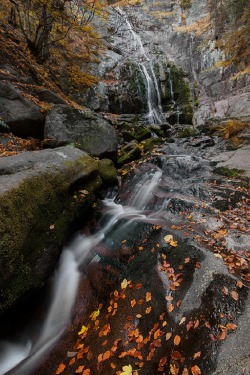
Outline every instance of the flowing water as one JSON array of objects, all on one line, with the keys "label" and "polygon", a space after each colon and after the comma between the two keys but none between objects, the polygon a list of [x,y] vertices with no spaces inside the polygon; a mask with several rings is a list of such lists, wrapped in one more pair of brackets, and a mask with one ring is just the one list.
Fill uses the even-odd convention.
[{"label": "flowing water", "polygon": [[161,124],[165,122],[165,118],[163,112],[161,104],[161,98],[160,91],[154,68],[153,63],[147,55],[140,37],[134,30],[132,25],[128,19],[127,15],[119,7],[116,8],[118,13],[123,19],[125,23],[126,27],[123,33],[129,33],[132,39],[131,43],[128,47],[129,50],[132,50],[132,54],[140,69],[145,85],[146,89],[147,101],[148,112],[146,116],[148,124]]}]

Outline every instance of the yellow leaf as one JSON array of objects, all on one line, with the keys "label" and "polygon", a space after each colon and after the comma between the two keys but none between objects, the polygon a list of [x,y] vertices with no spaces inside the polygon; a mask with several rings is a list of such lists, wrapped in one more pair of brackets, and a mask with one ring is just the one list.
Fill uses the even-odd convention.
[{"label": "yellow leaf", "polygon": [[178,246],[178,242],[177,241],[171,240],[170,243],[170,245],[174,247]]},{"label": "yellow leaf", "polygon": [[169,242],[173,240],[173,236],[171,235],[166,235],[164,238],[164,239],[166,243],[171,243]]},{"label": "yellow leaf", "polygon": [[133,372],[132,367],[133,366],[130,365],[122,367],[122,371],[123,370],[120,375],[132,375]]},{"label": "yellow leaf", "polygon": [[95,310],[97,311],[92,312],[90,316],[90,317],[94,322],[96,319],[100,314],[100,310]]},{"label": "yellow leaf", "polygon": [[124,279],[121,283],[121,287],[122,289],[126,289],[128,284],[128,283],[127,279]]},{"label": "yellow leaf", "polygon": [[86,331],[87,333],[88,328],[87,327],[83,325],[81,329],[78,333],[78,335],[81,335],[85,333]]}]

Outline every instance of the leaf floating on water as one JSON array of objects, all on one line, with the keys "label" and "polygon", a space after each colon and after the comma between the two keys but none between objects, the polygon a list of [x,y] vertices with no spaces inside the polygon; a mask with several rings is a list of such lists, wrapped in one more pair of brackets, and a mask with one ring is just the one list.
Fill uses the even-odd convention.
[{"label": "leaf floating on water", "polygon": [[201,372],[200,368],[196,365],[194,365],[191,369],[192,375],[200,375],[201,373]]},{"label": "leaf floating on water", "polygon": [[62,362],[58,367],[55,374],[58,375],[62,373],[66,367]]},{"label": "leaf floating on water", "polygon": [[121,375],[132,375],[133,371],[132,367],[133,366],[130,365],[122,367],[122,371],[123,370],[120,374]]}]

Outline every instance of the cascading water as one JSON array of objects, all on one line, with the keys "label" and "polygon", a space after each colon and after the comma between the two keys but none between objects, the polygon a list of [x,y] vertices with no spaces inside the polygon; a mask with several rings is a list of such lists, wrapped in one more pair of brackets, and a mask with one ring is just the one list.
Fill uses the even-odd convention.
[{"label": "cascading water", "polygon": [[[129,233],[129,226],[141,221],[152,223],[157,222],[161,216],[162,212],[162,207],[167,207],[168,199],[163,199],[159,210],[153,211],[152,201],[155,197],[158,189],[162,182],[162,171],[158,168],[154,167],[149,169],[143,178],[135,182],[135,186],[129,198],[123,204],[115,203],[114,199],[109,199],[103,200],[107,210],[103,220],[102,228],[94,235],[84,237],[78,234],[75,239],[65,247],[62,253],[57,270],[54,276],[51,297],[51,302],[39,337],[35,339],[31,337],[26,338],[19,342],[14,343],[0,342],[0,375],[4,375],[11,370],[11,375],[27,375],[34,370],[41,360],[55,343],[64,331],[69,321],[79,282],[80,276],[79,268],[87,258],[90,261],[98,261],[98,257],[90,251],[99,243],[104,240],[108,241],[109,233],[115,230],[124,232],[127,227]],[[28,336],[25,333],[23,337]]]},{"label": "cascading water", "polygon": [[134,30],[131,23],[128,19],[126,14],[118,7],[116,9],[118,13],[124,20],[127,29],[123,31],[124,33],[128,32],[132,38],[133,43],[131,45],[132,48],[136,53],[135,61],[138,60],[138,65],[142,74],[143,79],[145,84],[147,97],[147,102],[148,112],[146,117],[149,124],[164,124],[165,120],[161,103],[161,97],[159,88],[157,80],[152,61],[148,57],[144,48],[140,37]]},{"label": "cascading water", "polygon": [[180,109],[178,105],[176,105],[176,102],[174,98],[173,82],[171,70],[170,68],[167,69],[169,80],[169,85],[171,100],[176,112],[176,124],[179,125],[180,115],[181,114]]}]

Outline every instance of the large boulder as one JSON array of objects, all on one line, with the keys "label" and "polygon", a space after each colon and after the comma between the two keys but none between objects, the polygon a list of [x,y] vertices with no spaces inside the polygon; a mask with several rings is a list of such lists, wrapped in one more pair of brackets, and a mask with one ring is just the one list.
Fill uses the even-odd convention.
[{"label": "large boulder", "polygon": [[93,190],[103,184],[99,172],[99,162],[80,150],[66,145],[66,147],[30,152],[26,152],[21,154],[1,159],[0,170],[0,313],[13,304],[28,292],[41,287],[52,272],[57,261],[63,244],[70,234],[76,229],[78,219],[82,226],[82,221],[92,208],[95,197]]},{"label": "large boulder", "polygon": [[44,124],[44,117],[41,113],[38,106],[32,102],[26,99],[22,95],[20,90],[15,87],[13,83],[1,81],[0,84],[0,118],[9,126],[11,131],[16,135],[22,137],[29,137],[42,138],[43,134]]},{"label": "large boulder", "polygon": [[78,148],[87,152],[93,156],[96,156],[101,158],[106,157],[111,159],[115,159],[117,154],[117,139],[115,130],[108,122],[95,114],[78,110],[65,105],[55,105],[46,118],[44,136],[46,145],[52,147],[56,147],[72,143],[75,143]]}]

